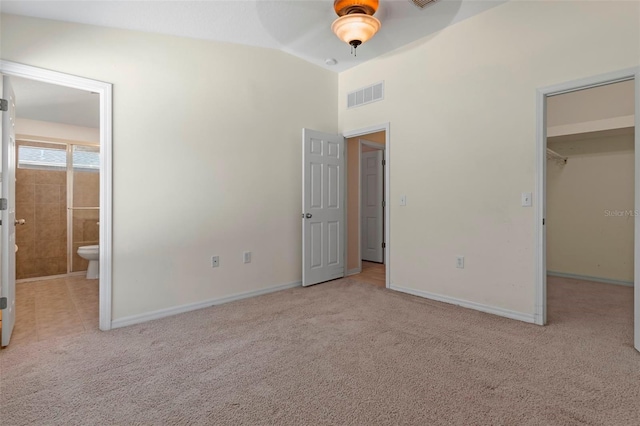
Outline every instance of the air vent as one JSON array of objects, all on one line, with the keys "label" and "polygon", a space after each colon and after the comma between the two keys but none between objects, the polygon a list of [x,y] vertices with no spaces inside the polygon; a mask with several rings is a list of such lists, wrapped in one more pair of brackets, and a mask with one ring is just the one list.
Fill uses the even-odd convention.
[{"label": "air vent", "polygon": [[347,98],[347,108],[352,108],[357,107],[381,100],[384,98],[384,82],[379,82],[379,83],[359,89],[353,92],[348,93]]},{"label": "air vent", "polygon": [[422,9],[429,5],[430,4],[435,2],[437,0],[408,0],[419,8]]}]

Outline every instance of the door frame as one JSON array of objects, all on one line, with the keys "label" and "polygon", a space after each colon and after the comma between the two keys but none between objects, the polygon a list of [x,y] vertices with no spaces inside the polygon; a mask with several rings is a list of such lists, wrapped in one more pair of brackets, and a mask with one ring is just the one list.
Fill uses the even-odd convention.
[{"label": "door frame", "polygon": [[[384,197],[385,201],[384,216],[384,234],[385,248],[384,253],[385,275],[385,287],[390,289],[390,254],[391,250],[390,237],[390,134],[390,121],[382,124],[372,126],[343,132],[343,136],[347,139],[357,137],[364,137],[369,134],[378,132],[385,131],[385,137],[384,156],[385,164],[383,168],[384,176]],[[347,221],[347,214],[348,206],[346,205],[347,183],[345,178],[344,185],[344,195],[345,211],[344,216],[345,230],[344,247],[345,277],[347,273],[347,240],[348,236]],[[358,215],[360,214],[361,202],[359,199],[358,211]],[[361,257],[360,239],[358,249],[359,257]],[[357,233],[361,239],[360,228]],[[359,259],[360,269],[362,266],[361,259]],[[348,158],[345,158],[345,164],[348,164]],[[360,176],[358,176],[358,183],[360,180]],[[345,143],[345,152],[347,151]]]},{"label": "door frame", "polygon": [[[539,325],[545,325],[547,321],[546,253],[546,232],[543,223],[546,212],[546,133],[546,97],[634,79],[635,83],[635,175],[634,202],[636,211],[640,211],[640,67],[634,67],[536,89],[536,181],[535,196],[538,201],[535,211],[535,294],[535,303],[534,322]],[[634,246],[634,310],[635,318],[640,318],[640,289],[637,283],[640,283],[640,215],[635,215]],[[636,348],[640,345],[640,327],[636,326],[634,318],[634,336]]]},{"label": "door frame", "polygon": [[113,204],[112,193],[113,171],[112,165],[113,151],[112,128],[112,84],[100,81],[49,70],[4,60],[0,60],[0,73],[12,76],[25,78],[42,82],[93,92],[99,94],[100,114],[100,225],[99,231],[100,237],[100,266],[99,289],[99,328],[104,331],[112,329],[112,261],[113,231],[112,212]]},{"label": "door frame", "polygon": [[[385,158],[385,164],[386,166],[385,149],[385,145],[379,144],[359,137],[358,142],[358,162],[359,168],[358,191],[359,196],[358,205],[358,216],[359,220],[358,235],[358,268],[361,273],[362,271],[362,222],[361,218],[362,214],[362,203],[363,199],[362,192],[362,181],[361,177],[362,169],[362,149],[363,145],[383,151],[383,158]],[[386,264],[386,256],[383,251],[383,264]],[[383,198],[386,208],[386,198],[383,190]],[[383,179],[384,177],[385,166],[383,164]],[[384,232],[385,225],[383,221],[383,232]],[[383,240],[387,237],[383,234]]]}]

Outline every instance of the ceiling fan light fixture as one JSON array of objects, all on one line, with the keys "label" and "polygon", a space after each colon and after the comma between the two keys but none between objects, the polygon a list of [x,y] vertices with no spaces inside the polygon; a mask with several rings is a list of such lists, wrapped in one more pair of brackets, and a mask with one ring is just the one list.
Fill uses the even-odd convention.
[{"label": "ceiling fan light fixture", "polygon": [[339,39],[355,48],[369,40],[375,35],[382,25],[379,20],[373,16],[361,13],[351,13],[338,17],[333,23],[331,28]]},{"label": "ceiling fan light fixture", "polygon": [[338,38],[351,46],[353,53],[357,52],[357,47],[364,43],[373,37],[381,27],[381,22],[372,15],[377,11],[379,0],[334,0],[334,10],[339,17],[334,21],[331,28]]},{"label": "ceiling fan light fixture", "polygon": [[377,11],[379,0],[334,0],[334,9],[337,15],[341,16],[352,13],[363,13],[369,15],[373,15]]}]

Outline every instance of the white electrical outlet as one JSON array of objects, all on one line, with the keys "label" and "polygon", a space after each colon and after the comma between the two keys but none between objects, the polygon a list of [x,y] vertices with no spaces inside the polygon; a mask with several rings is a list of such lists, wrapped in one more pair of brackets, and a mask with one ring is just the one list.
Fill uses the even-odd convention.
[{"label": "white electrical outlet", "polygon": [[219,267],[219,256],[212,256],[211,261],[211,265],[213,268],[218,267]]},{"label": "white electrical outlet", "polygon": [[243,261],[246,265],[246,263],[251,263],[252,253],[248,251],[247,251],[243,253]]},{"label": "white electrical outlet", "polygon": [[464,269],[464,256],[457,256],[456,259],[456,268]]}]

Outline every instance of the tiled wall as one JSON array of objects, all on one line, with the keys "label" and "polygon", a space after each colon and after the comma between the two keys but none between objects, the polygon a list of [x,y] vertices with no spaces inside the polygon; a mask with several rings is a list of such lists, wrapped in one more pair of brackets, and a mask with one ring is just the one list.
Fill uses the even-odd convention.
[{"label": "tiled wall", "polygon": [[19,279],[67,273],[67,230],[66,207],[66,171],[55,171],[24,169],[18,168],[16,172],[16,219],[25,219],[26,224],[16,226],[16,243],[19,247],[16,257],[16,278]]}]

